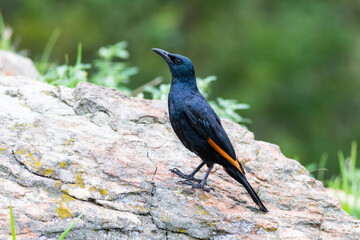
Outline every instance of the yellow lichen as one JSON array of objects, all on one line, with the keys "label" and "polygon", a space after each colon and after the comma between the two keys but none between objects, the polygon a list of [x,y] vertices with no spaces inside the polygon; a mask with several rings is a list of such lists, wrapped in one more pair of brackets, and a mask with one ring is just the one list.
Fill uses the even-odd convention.
[{"label": "yellow lichen", "polygon": [[21,104],[22,106],[27,108],[30,109],[32,108],[28,105],[26,104]]},{"label": "yellow lichen", "polygon": [[60,163],[60,167],[63,168],[67,167],[67,165],[66,161],[64,161]]},{"label": "yellow lichen", "polygon": [[35,159],[30,151],[27,156],[30,157],[31,160],[34,161],[35,161]]},{"label": "yellow lichen", "polygon": [[44,170],[44,174],[45,176],[49,176],[53,174],[53,170],[50,168]]},{"label": "yellow lichen", "polygon": [[89,189],[89,191],[93,192],[97,192],[97,191],[103,196],[107,195],[108,194],[106,189],[99,187],[101,186],[94,187],[96,186],[91,186]]},{"label": "yellow lichen", "polygon": [[61,190],[64,194],[69,195],[69,190],[68,189],[65,189]]},{"label": "yellow lichen", "polygon": [[37,124],[32,125],[36,128],[40,126]]},{"label": "yellow lichen", "polygon": [[74,139],[69,139],[63,142],[63,146],[66,146],[74,142]]},{"label": "yellow lichen", "polygon": [[56,208],[56,212],[61,219],[72,217],[72,214],[69,208],[65,207],[64,207],[62,202],[58,202],[59,206]]},{"label": "yellow lichen", "polygon": [[99,191],[99,193],[103,196],[107,195],[107,190],[103,188],[100,188]]},{"label": "yellow lichen", "polygon": [[206,194],[201,194],[200,198],[201,200],[205,200],[209,199],[209,196],[204,195]]},{"label": "yellow lichen", "polygon": [[62,201],[67,202],[73,201],[76,200],[72,197],[66,194],[65,194],[61,197],[62,199]]},{"label": "yellow lichen", "polygon": [[28,122],[28,124],[24,124],[20,123],[21,124],[14,124],[12,127],[12,129],[17,130],[19,130],[20,127],[24,129],[25,130],[27,126],[28,128],[29,124]]},{"label": "yellow lichen", "polygon": [[6,144],[2,144],[2,146],[0,148],[0,153],[1,151],[4,155],[7,150],[7,145]]},{"label": "yellow lichen", "polygon": [[48,96],[52,96],[53,95],[49,92],[51,91],[43,91],[44,94]]},{"label": "yellow lichen", "polygon": [[25,155],[27,152],[27,155],[25,156],[27,159],[25,163],[31,166],[37,170],[38,172],[39,170],[39,169],[42,165],[42,163],[38,161],[33,157],[33,153],[32,152],[28,152],[25,150],[23,150],[19,149],[17,153],[17,154],[21,155]]},{"label": "yellow lichen", "polygon": [[208,214],[205,210],[201,209],[199,209],[195,211],[197,212],[195,213],[199,214],[200,213],[206,215]]},{"label": "yellow lichen", "polygon": [[165,221],[169,220],[169,217],[166,216],[162,214],[161,217],[162,220]]},{"label": "yellow lichen", "polygon": [[60,188],[62,185],[62,184],[61,180],[57,180],[54,185],[56,188]]},{"label": "yellow lichen", "polygon": [[23,155],[28,151],[20,149],[16,152],[14,153],[17,155]]},{"label": "yellow lichen", "polygon": [[273,232],[277,230],[277,228],[276,227],[273,227],[269,228],[262,228],[266,231],[269,232]]},{"label": "yellow lichen", "polygon": [[137,206],[135,207],[141,211],[145,210],[145,208],[141,206]]},{"label": "yellow lichen", "polygon": [[79,186],[81,188],[85,188],[85,185],[84,180],[81,175],[81,173],[79,173],[76,175],[76,179],[75,184]]}]

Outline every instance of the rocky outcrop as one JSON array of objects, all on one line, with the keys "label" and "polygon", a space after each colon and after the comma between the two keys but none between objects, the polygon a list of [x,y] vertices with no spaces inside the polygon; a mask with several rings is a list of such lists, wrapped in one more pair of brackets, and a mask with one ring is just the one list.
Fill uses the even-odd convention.
[{"label": "rocky outcrop", "polygon": [[278,146],[268,143],[254,140],[253,134],[237,124],[226,120],[221,120],[233,143],[239,158],[246,170],[248,179],[266,205],[270,212],[265,214],[258,210],[242,186],[231,179],[220,166],[216,166],[209,177],[208,185],[216,190],[209,193],[178,184],[179,178],[170,172],[170,168],[176,167],[188,173],[200,163],[200,159],[186,149],[175,136],[169,123],[165,102],[131,98],[116,90],[81,82],[76,89],[51,86],[31,79],[20,77],[0,77],[0,239],[9,239],[11,235],[9,211],[9,198],[13,206],[17,239],[56,239],[78,215],[85,214],[68,234],[68,239],[280,239],[351,239],[360,238],[360,222],[342,211],[340,202],[327,195],[320,182],[310,177],[308,171],[296,161],[287,158],[281,154]]}]

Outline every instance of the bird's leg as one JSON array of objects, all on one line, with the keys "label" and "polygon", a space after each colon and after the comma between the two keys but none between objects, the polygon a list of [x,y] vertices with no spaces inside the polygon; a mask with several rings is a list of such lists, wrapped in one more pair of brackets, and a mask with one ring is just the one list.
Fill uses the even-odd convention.
[{"label": "bird's leg", "polygon": [[192,180],[200,183],[203,180],[195,178],[194,179],[194,175],[202,168],[205,163],[206,162],[202,162],[198,167],[196,167],[194,171],[187,175],[183,173],[178,169],[176,168],[170,169],[171,172],[177,174],[178,176],[187,180]]},{"label": "bird's leg", "polygon": [[205,187],[207,179],[213,167],[213,165],[209,166],[206,172],[204,177],[199,184],[194,183],[188,180],[182,181],[180,182],[184,184],[191,185],[192,187],[193,188],[199,188],[204,190],[205,191],[210,192],[211,190],[215,191],[214,190],[213,188],[207,188]]}]

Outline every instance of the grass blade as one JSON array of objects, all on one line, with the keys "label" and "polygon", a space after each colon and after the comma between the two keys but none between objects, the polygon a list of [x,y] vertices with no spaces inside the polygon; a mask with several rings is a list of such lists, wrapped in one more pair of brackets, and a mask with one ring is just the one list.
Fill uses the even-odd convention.
[{"label": "grass blade", "polygon": [[0,11],[0,34],[2,34],[5,29],[5,25],[3,17],[1,10]]},{"label": "grass blade", "polygon": [[12,236],[13,240],[16,240],[15,230],[14,221],[12,209],[11,200],[9,202],[10,216],[11,222],[11,226]]},{"label": "grass blade", "polygon": [[84,214],[80,214],[80,216],[78,216],[75,220],[62,234],[58,239],[59,240],[63,240],[68,233],[69,233],[72,228],[82,216]]},{"label": "grass blade", "polygon": [[317,177],[318,180],[323,181],[324,179],[325,171],[328,170],[324,167],[326,167],[327,159],[328,159],[328,155],[327,153],[323,153],[321,156],[319,163],[319,167]]},{"label": "grass blade", "polygon": [[81,64],[81,59],[82,61],[81,57],[82,59],[82,45],[80,42],[78,45],[77,57],[76,61],[76,65]]},{"label": "grass blade", "polygon": [[340,168],[340,172],[342,180],[342,187],[341,187],[343,191],[345,191],[348,195],[349,191],[348,176],[348,171],[347,171],[345,158],[343,152],[339,151],[338,154],[339,164]]},{"label": "grass blade", "polygon": [[356,166],[357,150],[357,145],[356,141],[353,141],[351,145],[350,162],[350,168],[352,176],[355,177],[356,171]]},{"label": "grass blade", "polygon": [[60,29],[55,29],[49,39],[45,47],[40,60],[39,68],[39,72],[43,75],[48,68],[50,55],[55,45],[55,44],[58,39],[60,35],[61,31]]}]

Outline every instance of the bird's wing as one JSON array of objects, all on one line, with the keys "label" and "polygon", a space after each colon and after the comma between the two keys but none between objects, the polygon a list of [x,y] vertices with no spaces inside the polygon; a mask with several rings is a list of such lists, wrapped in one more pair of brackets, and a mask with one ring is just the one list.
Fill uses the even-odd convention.
[{"label": "bird's wing", "polygon": [[197,97],[192,97],[185,100],[185,112],[188,119],[191,125],[196,132],[215,150],[223,157],[229,162],[237,168],[241,173],[245,174],[244,170],[239,162],[236,158],[236,155],[233,147],[223,127],[219,118],[211,107],[203,97],[195,96]]}]

